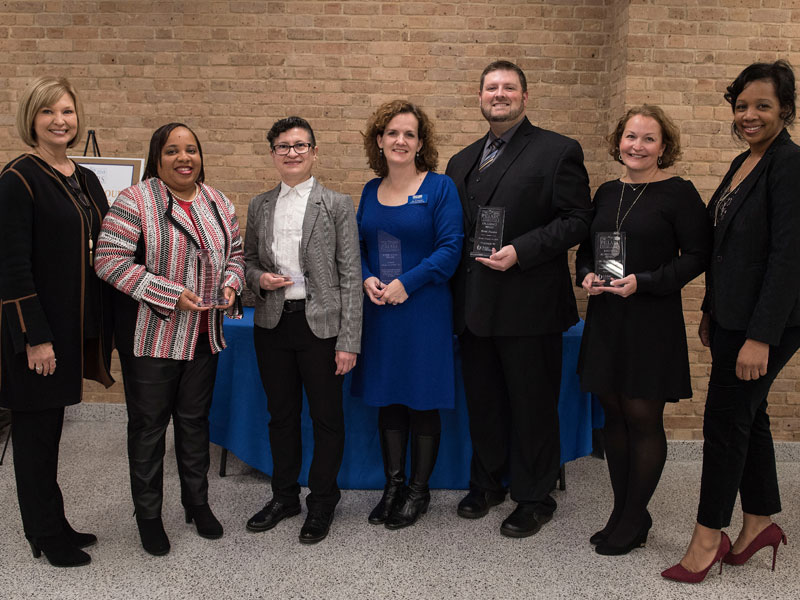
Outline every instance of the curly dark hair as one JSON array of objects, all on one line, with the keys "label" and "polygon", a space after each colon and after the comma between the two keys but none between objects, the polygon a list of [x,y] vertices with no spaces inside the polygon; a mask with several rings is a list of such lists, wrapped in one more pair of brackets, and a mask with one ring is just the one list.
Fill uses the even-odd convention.
[{"label": "curly dark hair", "polygon": [[626,113],[617,123],[615,128],[606,138],[609,149],[609,154],[617,161],[624,164],[620,157],[620,143],[627,122],[634,116],[639,115],[652,118],[657,122],[660,127],[665,148],[661,158],[660,168],[667,168],[675,164],[681,158],[680,137],[680,131],[673,121],[669,118],[660,106],[646,104],[641,106],[631,108]]},{"label": "curly dark hair", "polygon": [[[791,64],[785,60],[781,59],[771,63],[755,63],[745,68],[727,88],[724,97],[734,112],[737,98],[748,84],[754,81],[761,80],[772,81],[781,110],[781,117],[786,128],[792,124],[796,115],[796,101],[795,78]],[[733,136],[743,139],[734,122],[731,126]]]},{"label": "curly dark hair", "polygon": [[415,159],[416,168],[420,171],[435,171],[438,165],[438,151],[435,145],[435,137],[433,123],[426,113],[416,105],[406,100],[396,100],[382,104],[369,119],[366,133],[362,135],[364,139],[364,146],[370,168],[380,177],[386,177],[388,173],[388,166],[386,160],[377,144],[377,135],[383,135],[387,124],[398,114],[407,113],[413,114],[418,119],[418,136],[423,145]]},{"label": "curly dark hair", "polygon": [[198,138],[194,131],[185,124],[178,122],[172,122],[160,127],[153,133],[150,143],[148,156],[143,176],[143,180],[155,177],[158,177],[158,168],[161,163],[161,157],[162,151],[172,131],[180,127],[187,129],[194,136],[200,158],[201,164],[200,170],[196,182],[199,183],[204,183],[204,164],[202,148]]},{"label": "curly dark hair", "polygon": [[267,139],[272,149],[275,140],[280,134],[294,128],[300,128],[305,130],[309,133],[312,149],[316,147],[316,140],[313,130],[307,120],[297,116],[291,116],[279,120],[274,123],[267,134]]}]

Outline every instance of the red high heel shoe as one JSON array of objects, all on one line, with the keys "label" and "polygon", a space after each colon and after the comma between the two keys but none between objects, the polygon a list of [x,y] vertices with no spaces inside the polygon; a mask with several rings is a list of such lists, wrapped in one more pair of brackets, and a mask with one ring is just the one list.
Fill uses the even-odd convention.
[{"label": "red high heel shoe", "polygon": [[720,575],[722,571],[722,558],[730,551],[731,545],[730,539],[725,532],[721,532],[721,538],[720,545],[714,558],[710,564],[704,570],[695,573],[687,570],[679,563],[662,572],[662,577],[684,583],[699,583],[703,581],[710,570],[718,561],[720,564]]},{"label": "red high heel shoe", "polygon": [[723,562],[732,565],[741,565],[745,563],[759,550],[767,546],[773,546],[772,572],[775,568],[777,551],[781,541],[786,545],[787,543],[787,537],[779,526],[772,522],[768,527],[763,530],[743,551],[737,554],[729,551],[723,558]]}]

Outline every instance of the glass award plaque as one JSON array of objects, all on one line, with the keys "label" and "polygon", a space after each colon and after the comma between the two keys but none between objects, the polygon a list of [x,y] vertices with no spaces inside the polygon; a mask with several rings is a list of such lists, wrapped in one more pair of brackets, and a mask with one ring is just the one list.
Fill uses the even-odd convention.
[{"label": "glass award plaque", "polygon": [[607,286],[613,280],[625,277],[626,245],[626,232],[596,232],[594,249],[595,261],[595,275],[600,281],[594,280],[593,287]]},{"label": "glass award plaque", "polygon": [[378,230],[377,235],[378,248],[379,278],[382,283],[387,284],[396,279],[402,274],[402,245],[400,239],[382,230]]},{"label": "glass award plaque", "polygon": [[480,206],[478,211],[473,248],[470,253],[470,257],[490,257],[494,250],[498,250],[502,247],[505,207]]},{"label": "glass award plaque", "polygon": [[227,304],[222,291],[222,284],[224,272],[224,266],[222,250],[206,249],[202,248],[197,250],[196,293],[200,298],[198,305],[202,307],[212,307]]},{"label": "glass award plaque", "polygon": [[285,273],[282,271],[278,271],[277,275],[279,275],[286,281],[291,281],[294,285],[303,284],[305,283],[305,278],[303,273],[299,272],[294,272],[292,271]]}]

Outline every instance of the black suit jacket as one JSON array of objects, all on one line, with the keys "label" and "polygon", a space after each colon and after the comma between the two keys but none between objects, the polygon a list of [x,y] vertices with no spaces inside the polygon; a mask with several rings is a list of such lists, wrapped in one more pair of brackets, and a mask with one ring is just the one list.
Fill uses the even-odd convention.
[{"label": "black suit jacket", "polygon": [[[464,210],[465,241],[460,265],[453,280],[455,331],[460,334],[468,327],[474,334],[482,336],[526,336],[562,332],[579,321],[567,258],[567,250],[582,241],[588,234],[592,213],[588,175],[584,166],[582,149],[576,140],[533,126],[526,117],[497,160],[480,177],[491,178],[488,196],[470,201],[465,180],[480,159],[486,140],[485,136],[455,155],[449,162],[446,172],[456,183]],[[504,272],[492,270],[468,255],[473,245],[476,213],[474,201],[479,204],[505,207],[503,245],[514,245],[519,263]]]},{"label": "black suit jacket", "polygon": [[[800,326],[800,147],[792,141],[785,128],[776,138],[754,169],[741,185],[728,208],[725,217],[715,229],[711,264],[706,277],[706,295],[702,310],[710,313],[716,322],[725,329],[745,331],[748,338],[774,345],[779,344],[784,328],[791,326]],[[735,159],[708,206],[713,218],[720,195],[748,154],[749,150]]]}]

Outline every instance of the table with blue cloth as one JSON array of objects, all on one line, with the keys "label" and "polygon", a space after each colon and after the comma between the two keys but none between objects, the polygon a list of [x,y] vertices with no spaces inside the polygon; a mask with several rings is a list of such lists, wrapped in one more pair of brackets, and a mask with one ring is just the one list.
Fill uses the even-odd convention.
[{"label": "table with blue cloth", "polygon": [[[268,437],[269,413],[257,366],[253,341],[253,308],[246,308],[241,320],[225,319],[224,332],[228,347],[220,355],[210,415],[210,439],[249,465],[267,474],[272,473],[272,457]],[[559,409],[562,464],[592,453],[592,429],[602,426],[602,411],[590,395],[581,392],[576,367],[583,327],[583,320],[564,333],[561,387]],[[350,375],[344,381],[343,398],[346,429],[346,439],[343,462],[338,479],[339,486],[344,489],[383,489],[385,482],[377,426],[378,408],[365,406],[361,399],[350,395]],[[468,417],[461,373],[460,355],[456,350],[455,376],[456,386],[456,402],[454,410],[441,410],[442,433],[438,460],[430,482],[431,487],[442,489],[467,489],[469,481],[471,449]],[[303,463],[299,484],[306,486],[313,446],[312,424],[305,401],[302,415]]]}]

